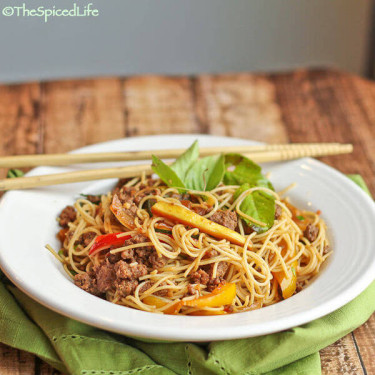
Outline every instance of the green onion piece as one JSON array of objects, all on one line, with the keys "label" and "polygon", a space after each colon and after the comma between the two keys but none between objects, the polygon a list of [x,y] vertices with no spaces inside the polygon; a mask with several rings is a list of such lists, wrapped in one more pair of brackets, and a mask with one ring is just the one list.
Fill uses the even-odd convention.
[{"label": "green onion piece", "polygon": [[305,217],[300,215],[296,216],[297,219],[301,221],[304,221],[305,219]]},{"label": "green onion piece", "polygon": [[170,235],[172,232],[168,230],[163,229],[155,228],[155,232],[161,233],[168,234]]},{"label": "green onion piece", "polygon": [[291,267],[291,270],[294,276],[296,276],[296,271],[294,267]]}]

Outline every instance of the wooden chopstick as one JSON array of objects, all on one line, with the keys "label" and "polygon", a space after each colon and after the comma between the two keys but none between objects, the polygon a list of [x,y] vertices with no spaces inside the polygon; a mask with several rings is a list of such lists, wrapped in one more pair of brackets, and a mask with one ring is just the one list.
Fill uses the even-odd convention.
[{"label": "wooden chopstick", "polygon": [[[42,186],[62,184],[112,178],[123,178],[139,176],[142,173],[150,174],[152,172],[150,164],[144,165],[135,165],[129,166],[79,171],[46,175],[6,179],[0,180],[0,190],[27,189]],[[319,148],[315,147],[307,147],[299,149],[285,150],[285,149],[260,152],[245,153],[245,155],[256,162],[264,162],[288,160],[309,156],[320,156],[341,154],[346,153],[350,153],[353,149],[352,145],[345,145],[332,144],[325,145]],[[224,148],[220,148],[221,153]]]},{"label": "wooden chopstick", "polygon": [[[124,161],[149,160],[153,154],[160,158],[168,159],[176,158],[183,153],[186,149],[167,149],[165,150],[133,151],[123,152],[108,152],[96,153],[74,154],[54,154],[32,155],[21,155],[0,157],[0,167],[7,168],[33,167],[42,165],[47,166],[68,165],[84,163],[92,163],[107,162]],[[312,149],[326,147],[343,146],[337,143],[301,143],[299,144],[281,144],[271,145],[239,146],[209,147],[200,149],[200,156],[206,156],[214,154],[235,152],[242,154],[256,152],[275,151],[298,150],[307,148]]]}]

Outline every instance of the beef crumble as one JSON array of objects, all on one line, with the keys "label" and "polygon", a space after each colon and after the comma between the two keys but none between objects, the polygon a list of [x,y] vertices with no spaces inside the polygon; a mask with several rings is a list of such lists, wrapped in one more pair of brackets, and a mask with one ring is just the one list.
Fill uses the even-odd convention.
[{"label": "beef crumble", "polygon": [[[120,253],[112,254],[108,253],[104,261],[99,265],[94,267],[92,274],[80,274],[75,276],[75,284],[89,293],[97,295],[102,295],[110,290],[117,290],[121,296],[125,296],[133,294],[139,283],[139,278],[147,274],[149,271],[163,267],[167,261],[167,257],[159,257],[153,246],[146,245],[137,248],[124,250]],[[148,238],[142,234],[138,234],[125,241],[123,246],[127,246],[137,244],[141,244],[145,242],[149,242]],[[86,235],[93,233],[89,231]]]},{"label": "beef crumble", "polygon": [[99,205],[101,202],[101,195],[87,195],[85,196],[87,200],[96,205]]},{"label": "beef crumble", "polygon": [[79,287],[85,291],[89,293],[97,296],[101,294],[98,289],[96,279],[91,277],[85,272],[86,273],[80,273],[75,275],[74,280],[75,285]]},{"label": "beef crumble", "polygon": [[237,226],[237,215],[235,212],[226,210],[217,210],[209,219],[234,231]]},{"label": "beef crumble", "polygon": [[275,214],[274,216],[275,220],[281,219],[280,218],[282,214],[282,210],[281,206],[280,206],[277,204],[275,204]]},{"label": "beef crumble", "polygon": [[85,247],[89,246],[90,244],[94,239],[97,235],[95,232],[85,232],[87,233],[83,233],[79,238],[78,241],[76,241],[75,245],[79,245],[79,244]]},{"label": "beef crumble", "polygon": [[76,212],[74,207],[69,205],[64,208],[60,214],[58,220],[60,226],[63,227],[68,227],[68,225],[70,222],[74,222],[76,219]]},{"label": "beef crumble", "polygon": [[[204,266],[203,266],[195,272],[192,273],[190,277],[190,284],[199,284],[206,285],[208,291],[212,291],[220,285],[225,283],[224,277],[228,269],[228,263],[224,262],[219,262],[216,273],[216,277],[213,277],[214,263]],[[188,288],[189,291],[189,285]]]},{"label": "beef crumble", "polygon": [[304,233],[304,237],[306,237],[310,242],[314,242],[318,236],[319,232],[319,228],[317,226],[310,223],[307,226],[303,233]]}]

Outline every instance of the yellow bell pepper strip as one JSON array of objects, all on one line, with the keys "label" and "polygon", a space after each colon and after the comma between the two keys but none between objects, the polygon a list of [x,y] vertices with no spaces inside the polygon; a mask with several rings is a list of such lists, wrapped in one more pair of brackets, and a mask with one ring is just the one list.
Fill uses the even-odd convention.
[{"label": "yellow bell pepper strip", "polygon": [[[235,284],[231,283],[227,283],[216,288],[210,294],[191,300],[179,301],[167,308],[163,313],[172,315],[177,314],[183,306],[196,307],[219,307],[231,304],[236,296],[236,288]],[[167,302],[157,297],[151,295],[143,298],[142,302],[148,305],[155,306],[156,308],[160,308],[166,306]],[[200,310],[192,313],[189,315],[223,315],[228,313],[225,311],[212,311]]]},{"label": "yellow bell pepper strip", "polygon": [[117,195],[115,194],[113,197],[112,203],[110,207],[110,208],[112,212],[120,223],[129,229],[133,229],[135,228],[134,219],[129,215],[127,213],[123,205]]},{"label": "yellow bell pepper strip", "polygon": [[[151,306],[155,306],[157,308],[161,308],[167,305],[168,303],[161,299],[152,295],[144,297],[142,301],[142,302],[146,304]],[[166,309],[162,311],[165,314],[174,315],[178,313],[181,307],[180,306],[179,302],[176,302],[176,303],[172,305]]]},{"label": "yellow bell pepper strip", "polygon": [[[272,273],[275,278],[280,286],[282,293],[283,298],[286,299],[292,296],[296,290],[297,276],[297,272],[298,260],[294,260],[288,267],[288,275],[284,271],[274,272]],[[287,244],[283,240],[280,246],[282,247],[281,254],[285,254]],[[295,256],[295,253],[292,255]]]},{"label": "yellow bell pepper strip", "polygon": [[233,301],[236,295],[236,285],[233,283],[228,283],[215,288],[210,294],[190,300],[185,300],[180,302],[181,308],[182,306],[197,307],[219,307],[232,304]]},{"label": "yellow bell pepper strip", "polygon": [[216,310],[218,311],[210,310],[197,310],[199,311],[195,311],[188,314],[190,316],[208,316],[221,315],[225,315],[229,314],[225,311],[223,310]]},{"label": "yellow bell pepper strip", "polygon": [[216,238],[225,239],[239,246],[244,246],[246,239],[245,237],[235,231],[216,223],[182,206],[162,201],[155,203],[151,209],[153,214],[167,218],[171,220],[176,221],[189,226],[198,228],[202,232],[211,235]]}]

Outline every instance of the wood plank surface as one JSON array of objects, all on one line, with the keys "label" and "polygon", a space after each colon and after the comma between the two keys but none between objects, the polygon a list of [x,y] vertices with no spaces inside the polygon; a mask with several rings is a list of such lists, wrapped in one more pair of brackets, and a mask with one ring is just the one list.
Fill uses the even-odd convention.
[{"label": "wood plank surface", "polygon": [[[291,73],[258,75],[254,74],[206,75],[191,77],[174,77],[152,76],[59,81],[13,85],[0,85],[0,155],[64,152],[89,144],[124,137],[154,134],[183,133],[202,133],[232,136],[273,143],[280,142],[341,142],[354,143],[354,154],[340,157],[327,157],[322,160],[345,173],[358,173],[363,176],[373,194],[375,193],[375,84],[362,78],[341,72],[326,70],[299,70]],[[375,314],[368,322],[334,344],[321,351],[322,374],[375,374]],[[0,375],[11,375],[58,375],[57,371],[30,354],[0,344]],[[4,177],[5,171],[0,171],[0,176]]]}]

